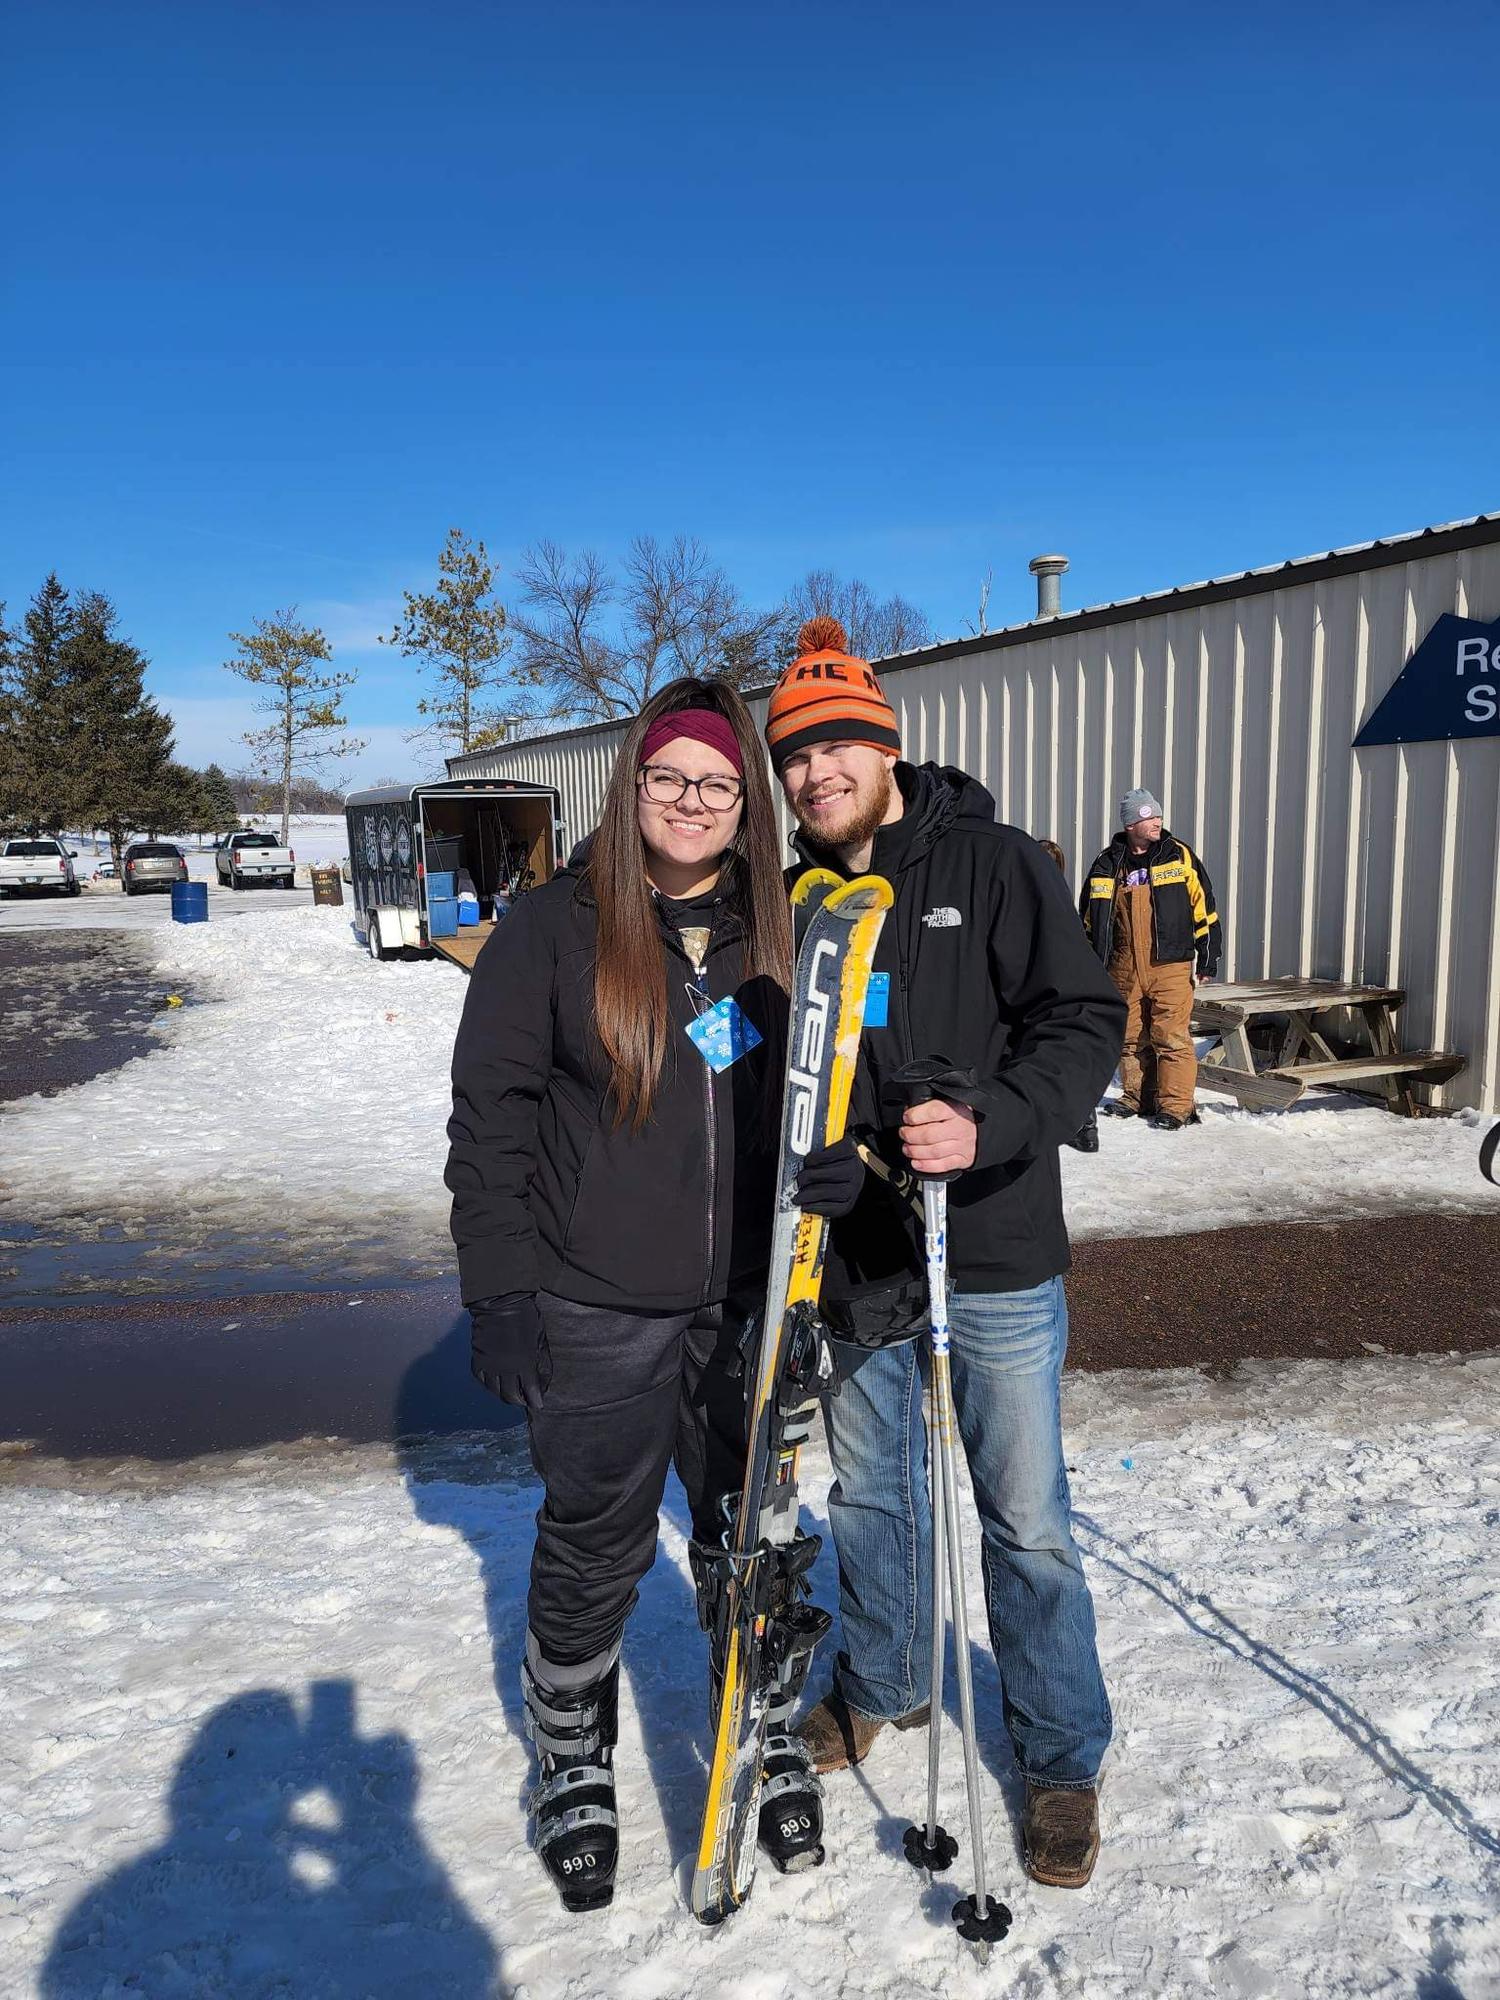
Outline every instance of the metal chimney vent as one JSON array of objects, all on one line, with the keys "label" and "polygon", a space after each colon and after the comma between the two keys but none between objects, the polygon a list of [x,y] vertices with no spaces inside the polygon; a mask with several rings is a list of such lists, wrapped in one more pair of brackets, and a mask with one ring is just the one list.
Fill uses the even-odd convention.
[{"label": "metal chimney vent", "polygon": [[1061,554],[1047,554],[1034,557],[1029,564],[1029,570],[1037,579],[1037,616],[1038,620],[1054,618],[1061,615],[1060,576],[1069,569],[1069,560]]}]

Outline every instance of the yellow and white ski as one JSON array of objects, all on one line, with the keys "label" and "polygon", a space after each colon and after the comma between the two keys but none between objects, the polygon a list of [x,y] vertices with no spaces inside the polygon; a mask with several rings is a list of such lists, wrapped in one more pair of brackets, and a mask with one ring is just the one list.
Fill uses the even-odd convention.
[{"label": "yellow and white ski", "polygon": [[807,1154],[842,1137],[852,1089],[873,954],[893,891],[884,879],[869,875],[845,883],[829,871],[811,870],[796,883],[791,900],[799,934],[783,1109],[777,1203],[765,1309],[752,1362],[746,1474],[724,1549],[697,1577],[701,1613],[710,1632],[714,1697],[712,1762],[691,1897],[693,1913],[706,1923],[717,1923],[746,1901],[754,1882],[768,1705],[778,1681],[785,1687],[788,1664],[805,1660],[831,1621],[807,1600],[807,1575],[821,1542],[798,1529],[797,1475],[799,1452],[816,1410],[817,1364],[824,1345],[816,1319],[825,1243],[826,1221],[796,1208],[795,1183]]}]

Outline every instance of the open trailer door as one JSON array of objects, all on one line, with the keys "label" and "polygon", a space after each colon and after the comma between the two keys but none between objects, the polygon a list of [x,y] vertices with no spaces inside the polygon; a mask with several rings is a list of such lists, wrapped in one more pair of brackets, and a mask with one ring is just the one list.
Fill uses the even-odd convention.
[{"label": "open trailer door", "polygon": [[493,780],[468,780],[423,787],[419,798],[428,939],[432,949],[470,972],[482,948],[517,899],[552,878],[558,865],[558,795],[554,790]]}]

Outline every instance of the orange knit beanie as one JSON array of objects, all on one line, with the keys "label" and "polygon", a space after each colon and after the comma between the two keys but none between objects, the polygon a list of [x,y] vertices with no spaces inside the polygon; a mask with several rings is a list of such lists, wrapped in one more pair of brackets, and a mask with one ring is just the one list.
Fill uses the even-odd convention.
[{"label": "orange knit beanie", "polygon": [[788,756],[819,741],[863,741],[900,753],[901,743],[896,717],[867,661],[850,655],[845,631],[834,617],[820,616],[807,620],[798,631],[798,656],[783,672],[771,696],[765,732],[773,767],[779,772]]}]

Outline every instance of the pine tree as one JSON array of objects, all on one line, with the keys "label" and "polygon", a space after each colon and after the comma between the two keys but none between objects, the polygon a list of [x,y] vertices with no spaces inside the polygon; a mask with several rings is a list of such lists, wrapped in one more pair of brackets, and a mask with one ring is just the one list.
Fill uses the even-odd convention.
[{"label": "pine tree", "polygon": [[225,772],[217,763],[211,763],[202,774],[203,809],[201,826],[194,831],[218,834],[238,827],[240,818],[233,787]]},{"label": "pine tree", "polygon": [[61,753],[68,776],[68,824],[105,829],[118,872],[127,836],[140,830],[171,829],[184,800],[180,765],[173,763],[174,724],[144,692],[145,657],[136,646],[116,634],[116,609],[103,594],[90,591],[77,598],[70,629],[58,652],[63,703],[67,719]]},{"label": "pine tree", "polygon": [[19,743],[20,714],[19,665],[15,648],[15,634],[5,623],[5,604],[0,600],[0,836],[20,824]]},{"label": "pine tree", "polygon": [[9,822],[33,831],[60,831],[71,819],[72,768],[68,741],[72,725],[62,653],[77,620],[67,592],[54,573],[48,575],[25,614],[22,638],[11,649],[9,710],[5,779],[7,796],[3,806]]},{"label": "pine tree", "polygon": [[440,736],[466,753],[479,739],[502,740],[504,718],[498,709],[481,701],[486,690],[500,687],[506,678],[497,668],[509,648],[504,607],[493,594],[495,571],[482,540],[475,543],[455,527],[440,554],[438,584],[432,593],[404,592],[406,611],[385,643],[420,661],[434,679],[434,692],[418,701],[418,713],[427,718],[426,732]]},{"label": "pine tree", "polygon": [[224,663],[227,670],[268,691],[255,709],[274,718],[267,728],[245,732],[244,740],[265,773],[280,785],[281,843],[288,842],[294,760],[304,768],[356,753],[365,746],[359,739],[321,740],[348,726],[342,706],[344,691],[358,679],[354,671],[319,673],[319,663],[332,661],[332,648],[321,629],[300,625],[295,605],[256,622],[251,634],[231,633],[238,655]]}]

